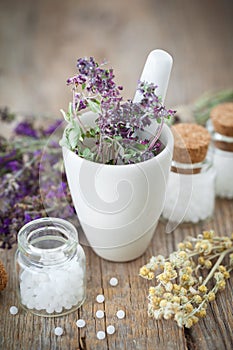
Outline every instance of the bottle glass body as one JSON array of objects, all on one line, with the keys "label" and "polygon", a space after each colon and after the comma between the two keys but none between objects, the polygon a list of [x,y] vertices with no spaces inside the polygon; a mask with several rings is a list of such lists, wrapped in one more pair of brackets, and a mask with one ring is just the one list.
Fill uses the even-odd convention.
[{"label": "bottle glass body", "polygon": [[35,314],[42,316],[61,316],[69,313],[81,306],[85,299],[86,293],[86,263],[85,254],[78,242],[78,235],[74,226],[65,220],[54,218],[44,218],[32,221],[22,227],[18,234],[18,249],[15,256],[15,261],[18,284],[18,294],[21,305],[27,310]]},{"label": "bottle glass body", "polygon": [[211,218],[213,214],[215,201],[215,173],[210,156],[203,161],[203,162],[191,164],[178,163],[174,161],[172,163],[172,169],[169,175],[164,207],[162,215],[162,218],[177,224],[186,223],[197,223]]},{"label": "bottle glass body", "polygon": [[220,197],[231,199],[233,198],[233,186],[232,182],[233,172],[233,137],[226,136],[218,133],[212,129],[212,133],[211,134],[212,138],[212,142],[211,149],[213,153],[213,163],[216,170],[216,195]]},{"label": "bottle glass body", "polygon": [[216,195],[220,197],[231,199],[233,198],[233,180],[232,182],[233,176],[233,152],[225,151],[222,150],[215,147],[213,151],[214,154],[213,157],[214,166],[216,170]]}]

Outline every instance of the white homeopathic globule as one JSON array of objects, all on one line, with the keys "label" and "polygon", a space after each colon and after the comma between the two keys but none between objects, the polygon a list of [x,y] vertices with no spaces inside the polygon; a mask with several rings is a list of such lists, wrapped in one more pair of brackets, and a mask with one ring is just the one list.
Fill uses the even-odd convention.
[{"label": "white homeopathic globule", "polygon": [[56,327],[54,331],[55,335],[60,336],[63,334],[63,328],[59,327]]},{"label": "white homeopathic globule", "polygon": [[104,295],[100,294],[98,296],[97,294],[96,301],[99,303],[103,303],[105,299]]},{"label": "white homeopathic globule", "polygon": [[101,310],[97,310],[96,313],[96,317],[100,319],[104,317],[104,312]]},{"label": "white homeopathic globule", "polygon": [[76,322],[76,324],[78,328],[82,328],[85,327],[86,323],[85,320],[81,319],[78,319]]},{"label": "white homeopathic globule", "polygon": [[109,325],[108,327],[107,325],[107,332],[110,336],[111,335],[115,333],[115,327],[113,325]]},{"label": "white homeopathic globule", "polygon": [[106,335],[107,334],[103,331],[98,331],[97,333],[97,337],[100,341],[101,340],[105,339]]},{"label": "white homeopathic globule", "polygon": [[117,286],[118,284],[118,279],[116,277],[112,277],[109,282],[111,286]]},{"label": "white homeopathic globule", "polygon": [[125,316],[125,312],[122,310],[118,310],[116,314],[117,318],[119,319],[123,319]]},{"label": "white homeopathic globule", "polygon": [[10,310],[10,314],[12,315],[16,315],[18,312],[18,308],[15,306],[11,306],[9,312]]}]

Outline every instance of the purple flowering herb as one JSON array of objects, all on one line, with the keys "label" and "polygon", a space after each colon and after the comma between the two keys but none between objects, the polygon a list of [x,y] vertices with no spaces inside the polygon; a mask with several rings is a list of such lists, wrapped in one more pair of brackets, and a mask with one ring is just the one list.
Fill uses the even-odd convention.
[{"label": "purple flowering herb", "polygon": [[24,214],[24,222],[27,223],[31,221],[32,219],[33,218],[29,215],[31,214],[28,214],[26,211]]},{"label": "purple flowering herb", "polygon": [[38,136],[37,131],[33,128],[32,123],[31,123],[27,121],[22,121],[24,122],[19,123],[16,127],[14,131],[18,135],[28,136],[34,138],[38,138]]},{"label": "purple flowering herb", "polygon": [[17,171],[21,169],[21,163],[20,165],[19,161],[15,160],[13,161],[11,161],[6,164],[6,169],[12,171]]},{"label": "purple flowering herb", "polygon": [[[140,103],[135,103],[131,100],[124,101],[121,95],[122,87],[117,85],[114,80],[115,77],[112,69],[105,69],[95,61],[93,57],[88,58],[90,59],[82,58],[78,59],[77,64],[78,73],[67,80],[67,85],[72,85],[73,101],[69,104],[69,108],[67,114],[62,110],[63,115],[68,124],[64,131],[63,138],[59,144],[70,149],[80,156],[89,160],[110,164],[129,164],[144,161],[157,155],[164,148],[159,140],[165,119],[169,119],[175,112],[171,110],[167,110],[162,104],[160,97],[156,95],[157,86],[151,83],[143,82],[138,82],[138,89],[142,96]],[[88,109],[97,114],[96,127],[92,129],[88,129],[82,124],[81,111]],[[156,120],[157,127],[153,135],[155,136],[142,139],[141,135],[147,127],[151,125],[152,120]],[[93,147],[88,147],[85,143],[85,139],[93,137]]]},{"label": "purple flowering herb", "polygon": [[[61,121],[54,122],[48,129],[38,128],[37,130],[31,121],[29,130],[33,130],[39,138],[29,137],[28,132],[19,133],[21,137],[18,137],[18,131],[11,140],[4,140],[4,144],[0,156],[0,173],[1,177],[0,188],[0,247],[6,249],[11,248],[16,241],[17,237],[17,233],[24,224],[32,220],[50,215],[55,216],[74,221],[75,217],[70,194],[65,175],[61,168],[61,151],[58,142],[58,137],[53,139],[48,143],[46,134],[48,130],[52,131]],[[39,175],[44,177],[44,183],[47,185],[43,188],[39,181]],[[46,163],[44,167],[40,167],[42,154]],[[15,129],[22,131],[22,122]],[[45,153],[44,146],[48,145]],[[50,200],[46,202],[46,197]]]}]

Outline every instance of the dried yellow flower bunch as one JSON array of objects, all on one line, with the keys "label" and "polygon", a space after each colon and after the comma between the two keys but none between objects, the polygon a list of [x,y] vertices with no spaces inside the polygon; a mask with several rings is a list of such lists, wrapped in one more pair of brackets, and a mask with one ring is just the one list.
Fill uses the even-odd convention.
[{"label": "dried yellow flower bunch", "polygon": [[[200,318],[205,316],[208,302],[214,300],[217,292],[223,290],[226,284],[226,279],[230,278],[230,272],[233,268],[233,238],[215,236],[213,231],[205,231],[196,238],[191,237],[184,241],[178,244],[178,250],[170,254],[169,258],[159,255],[150,259],[149,263],[143,266],[140,270],[140,276],[149,280],[156,279],[157,285],[149,288],[149,294],[148,315],[157,319],[174,319],[177,323],[179,327],[185,327],[189,328],[198,322]],[[227,265],[221,264],[223,259],[229,254]],[[212,288],[208,288],[207,283],[212,279]],[[203,271],[209,272],[204,280],[202,274],[207,274]]]}]

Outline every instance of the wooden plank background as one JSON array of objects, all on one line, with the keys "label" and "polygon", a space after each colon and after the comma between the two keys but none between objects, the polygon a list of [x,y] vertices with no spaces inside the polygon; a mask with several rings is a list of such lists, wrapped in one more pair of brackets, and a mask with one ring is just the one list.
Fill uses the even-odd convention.
[{"label": "wooden plank background", "polygon": [[[42,113],[56,116],[60,108],[65,108],[70,97],[69,91],[64,83],[68,75],[73,73],[75,61],[77,57],[94,55],[99,61],[106,57],[117,72],[118,82],[125,85],[125,96],[133,96],[136,83],[140,75],[147,53],[152,49],[157,47],[167,49],[174,57],[175,62],[167,97],[167,106],[191,102],[206,90],[232,87],[233,65],[233,47],[232,43],[233,25],[232,17],[233,2],[229,0],[199,0],[195,1],[175,0],[120,0],[116,1],[94,0],[70,0],[62,1],[48,0],[32,1],[0,0],[0,106],[7,105],[15,111]],[[164,224],[160,223],[155,233],[152,243],[147,251],[141,258],[129,263],[111,263],[98,258],[89,247],[84,247],[87,255],[88,279],[87,300],[80,310],[64,317],[48,319],[27,314],[22,310],[14,317],[9,314],[9,306],[17,304],[13,257],[15,249],[8,251],[0,251],[0,257],[6,266],[9,276],[9,282],[6,290],[0,294],[0,350],[53,350],[100,349],[177,350],[182,349],[197,350],[214,349],[218,350],[233,349],[232,287],[233,279],[227,280],[227,287],[208,308],[207,316],[190,330],[180,330],[173,321],[156,321],[147,317],[147,292],[149,283],[138,277],[139,268],[154,254],[169,254],[178,242],[188,235],[197,235],[204,228],[214,228],[219,235],[230,235],[233,230],[233,201],[217,200],[214,219],[207,224],[188,227],[179,227],[170,235],[166,235]],[[96,340],[96,331],[103,329],[110,323],[116,325],[116,334],[102,341]],[[77,329],[75,322],[80,316],[86,320],[87,326],[81,330]],[[104,308],[105,318],[97,321],[94,316],[97,308]],[[108,282],[111,276],[118,276],[119,284],[115,289],[109,286]],[[118,321],[115,315],[117,308],[125,309],[126,318]],[[97,305],[95,298],[98,293],[103,293],[107,301],[102,305]],[[65,330],[63,337],[55,337],[54,332],[55,326],[62,326]]]},{"label": "wooden plank background", "polygon": [[[18,305],[16,295],[16,283],[14,273],[14,250],[0,252],[0,257],[3,261],[9,274],[9,283],[6,290],[0,294],[0,350],[82,350],[86,349],[101,350],[107,349],[114,350],[122,349],[131,350],[151,350],[155,349],[164,350],[231,350],[233,346],[233,296],[232,292],[233,284],[233,275],[227,282],[226,289],[218,295],[215,301],[211,302],[207,310],[207,316],[189,330],[179,329],[174,321],[156,320],[147,317],[147,296],[149,283],[138,276],[139,268],[148,261],[153,254],[160,254],[167,255],[176,248],[176,244],[189,235],[195,236],[205,229],[212,228],[220,235],[230,235],[233,231],[233,201],[217,200],[213,221],[207,223],[190,226],[179,227],[171,234],[166,234],[164,224],[160,223],[156,230],[152,243],[144,255],[136,260],[128,263],[111,263],[100,258],[88,247],[84,247],[87,258],[87,299],[81,309],[63,317],[55,318],[43,318],[32,315],[21,309],[16,317],[9,314],[10,305]],[[108,324],[113,324],[117,332],[103,340],[97,340],[96,335],[97,331],[106,329]],[[76,326],[75,322],[79,318],[83,318],[86,322],[86,327],[80,330]],[[58,338],[54,334],[55,326],[61,326],[64,330],[64,335]],[[109,285],[109,278],[116,276],[119,280],[119,284],[116,288]],[[99,293],[104,294],[106,299],[104,304],[99,304],[94,300]],[[125,320],[118,320],[115,313],[122,308],[126,314]],[[95,317],[95,313],[99,308],[105,311],[105,317],[100,320]]]}]

